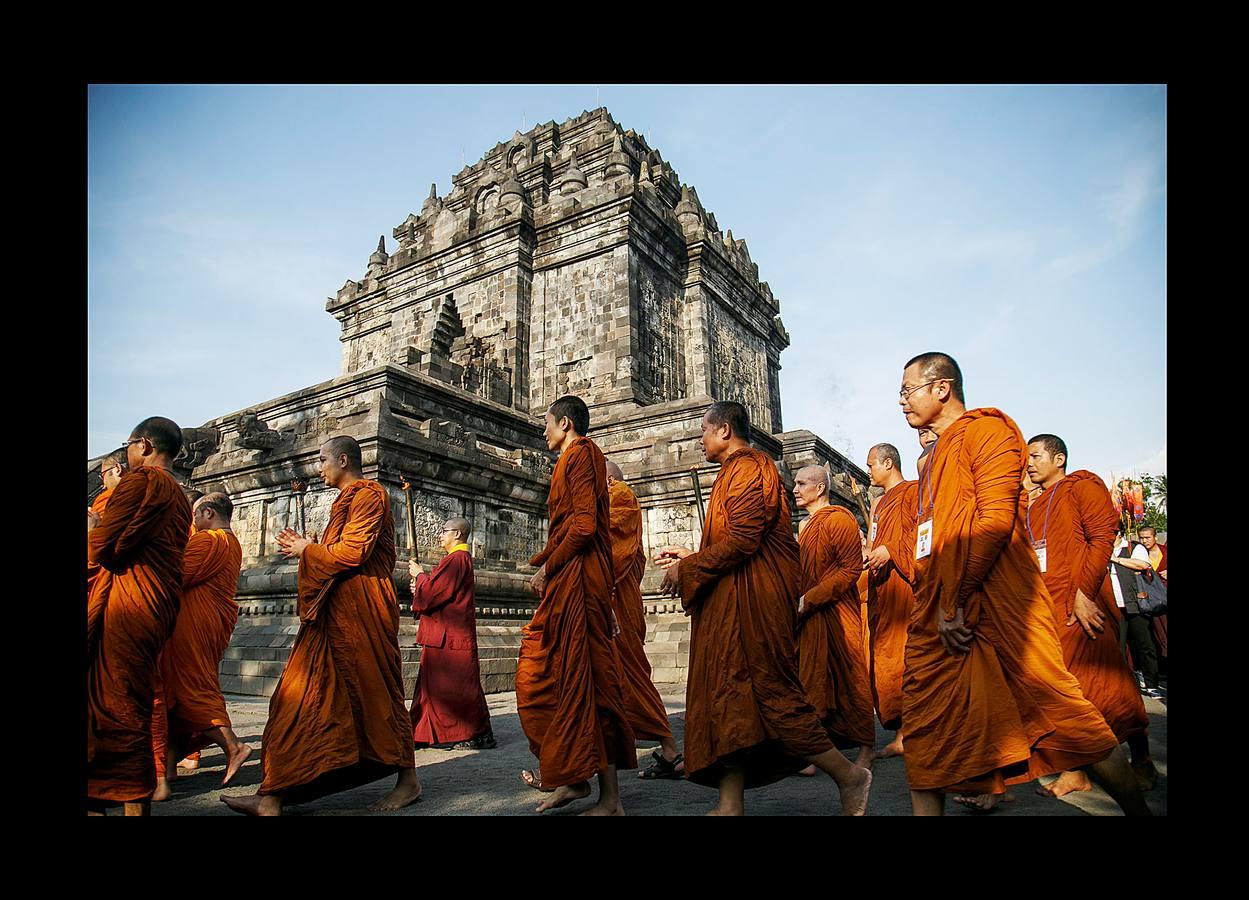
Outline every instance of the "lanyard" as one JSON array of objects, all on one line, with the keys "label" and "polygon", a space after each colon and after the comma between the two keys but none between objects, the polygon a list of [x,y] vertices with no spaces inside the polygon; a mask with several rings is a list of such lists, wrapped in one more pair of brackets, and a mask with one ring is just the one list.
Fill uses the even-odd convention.
[{"label": "lanyard", "polygon": [[[871,517],[872,522],[878,522],[889,494],[887,493],[881,496]],[[896,505],[899,501],[896,497],[889,507],[891,510],[893,505]],[[903,486],[900,484],[895,487]],[[893,493],[892,490],[888,493]],[[899,492],[899,497],[902,495]]]},{"label": "lanyard", "polygon": [[[1046,540],[1048,528],[1048,519],[1058,491],[1061,487],[1061,481],[1048,499],[1043,527],[1042,541]],[[1030,517],[1031,507],[1027,507],[1025,518],[1027,530],[1031,544],[1035,545],[1035,542],[1030,524]]]},{"label": "lanyard", "polygon": [[928,455],[929,461],[926,471],[927,476],[928,494],[929,503],[925,507],[924,500],[924,473],[920,472],[920,482],[918,494],[919,505],[917,521],[923,522],[925,511],[935,511],[935,501],[932,494],[932,475],[935,464],[935,459],[939,444],[939,439],[931,447]]}]

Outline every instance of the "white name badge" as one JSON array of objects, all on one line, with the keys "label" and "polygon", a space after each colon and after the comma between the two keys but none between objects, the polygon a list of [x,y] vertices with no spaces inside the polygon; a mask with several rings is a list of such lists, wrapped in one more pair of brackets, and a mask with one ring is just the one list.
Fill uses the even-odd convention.
[{"label": "white name badge", "polygon": [[916,560],[928,557],[931,553],[932,547],[933,523],[931,519],[918,525],[915,555]]},{"label": "white name badge", "polygon": [[1046,541],[1038,541],[1033,545],[1040,568],[1041,573],[1046,573],[1047,569],[1047,554]]},{"label": "white name badge", "polygon": [[870,532],[869,541],[874,545],[876,539],[877,531],[877,524],[874,520],[871,524]]}]

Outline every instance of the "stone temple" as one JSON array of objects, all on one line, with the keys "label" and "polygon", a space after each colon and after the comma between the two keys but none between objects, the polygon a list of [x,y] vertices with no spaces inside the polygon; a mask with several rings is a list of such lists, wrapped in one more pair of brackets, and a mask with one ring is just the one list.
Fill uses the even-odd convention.
[{"label": "stone temple", "polygon": [[[528,560],[545,542],[547,488],[554,461],[542,437],[542,416],[553,399],[571,392],[591,407],[591,436],[622,469],[642,504],[646,546],[697,545],[701,531],[697,496],[708,497],[718,467],[705,462],[699,447],[701,414],[714,399],[736,399],[749,409],[756,446],[774,457],[787,481],[800,465],[829,464],[835,476],[835,499],[859,514],[850,480],[867,489],[867,475],[809,430],[784,431],[779,383],[780,355],[790,342],[775,298],[742,240],[733,237],[642,135],[621,128],[602,107],[558,124],[553,121],[514,135],[453,176],[450,194],[430,196],[377,243],[361,278],[347,280],[325,307],[341,323],[342,371],[330,380],[185,429],[186,446],[175,468],[190,487],[228,492],[235,504],[234,529],[245,551],[237,598],[241,617],[220,672],[225,692],[268,695],[275,687],[297,630],[294,564],[281,558],[273,537],[285,527],[321,532],[335,496],[315,475],[319,445],[330,436],[349,433],[362,444],[366,474],[390,490],[400,557],[395,577],[401,603],[407,598],[409,553],[429,564],[441,556],[436,543],[444,519],[462,515],[472,522],[483,683],[488,691],[512,690],[521,631],[537,600],[527,589]],[[684,680],[689,624],[676,603],[655,593],[661,573],[652,566],[643,582],[649,623],[647,648],[657,682]],[[401,639],[409,697],[419,661],[412,618],[405,616]],[[88,462],[88,496],[99,490],[99,458]]]}]

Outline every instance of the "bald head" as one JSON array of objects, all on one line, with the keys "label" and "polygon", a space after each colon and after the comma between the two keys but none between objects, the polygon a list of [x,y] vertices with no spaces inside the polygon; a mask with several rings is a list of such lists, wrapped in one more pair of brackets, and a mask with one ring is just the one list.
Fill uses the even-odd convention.
[{"label": "bald head", "polygon": [[456,534],[459,542],[466,542],[471,532],[471,526],[468,520],[462,517],[454,517],[447,520],[445,524],[445,529]]},{"label": "bald head", "polygon": [[828,470],[821,466],[811,465],[799,469],[795,476],[794,496],[798,506],[809,511],[813,511],[827,505],[831,491],[831,480]]},{"label": "bald head", "polygon": [[624,481],[624,474],[620,467],[614,462],[610,460],[606,460],[606,469],[608,478],[617,481]]},{"label": "bald head", "polygon": [[961,403],[965,403],[962,373],[957,363],[950,355],[940,352],[927,352],[915,356],[904,365],[904,370],[916,366],[923,381],[940,380],[950,380],[953,396]]},{"label": "bald head", "polygon": [[212,492],[207,494],[203,494],[193,502],[193,524],[196,530],[203,531],[217,529],[230,529],[233,505],[228,495],[222,492]]},{"label": "bald head", "polygon": [[116,487],[125,471],[125,458],[119,454],[106,456],[101,462],[100,469],[102,481],[106,489],[112,489]]},{"label": "bald head", "polygon": [[898,481],[903,480],[901,474],[901,459],[897,448],[888,443],[879,443],[870,449],[866,461],[872,486],[889,489]]}]

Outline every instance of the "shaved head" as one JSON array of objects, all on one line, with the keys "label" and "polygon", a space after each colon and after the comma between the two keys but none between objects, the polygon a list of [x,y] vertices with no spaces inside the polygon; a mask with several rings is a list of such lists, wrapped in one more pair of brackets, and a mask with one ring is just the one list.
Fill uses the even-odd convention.
[{"label": "shaved head", "polygon": [[447,520],[444,527],[449,530],[454,531],[459,533],[461,542],[466,542],[471,532],[471,526],[468,520],[462,517],[454,517]]},{"label": "shaved head", "polygon": [[618,465],[613,461],[607,459],[606,464],[607,476],[617,481],[624,481],[624,475],[619,465]]},{"label": "shaved head", "polygon": [[323,446],[330,457],[337,461],[340,456],[346,456],[347,460],[346,469],[354,475],[362,475],[362,453],[359,443],[353,438],[349,436],[336,436],[327,440]]},{"label": "shaved head", "polygon": [[706,420],[714,426],[729,425],[734,436],[746,441],[750,441],[751,433],[748,411],[743,404],[733,401],[718,401],[710,405],[705,415]]},{"label": "shaved head", "polygon": [[196,509],[211,509],[222,522],[229,524],[232,516],[233,504],[228,495],[222,492],[213,492],[201,496],[194,504]]},{"label": "shaved head", "polygon": [[167,418],[157,416],[148,418],[139,423],[132,431],[130,437],[134,439],[139,438],[146,438],[158,454],[172,458],[178,454],[182,447],[183,441],[181,429],[176,423]]},{"label": "shaved head", "polygon": [[825,467],[816,465],[810,465],[802,468],[797,472],[795,478],[810,482],[816,482],[824,484],[824,492],[825,496],[831,495],[831,479],[829,471]]},{"label": "shaved head", "polygon": [[947,354],[939,352],[926,352],[912,358],[903,366],[904,370],[916,364],[924,381],[937,380],[950,380],[952,384],[952,392],[955,398],[961,403],[965,403],[962,374],[957,362]]},{"label": "shaved head", "polygon": [[869,449],[869,456],[874,453],[878,463],[882,464],[887,461],[892,463],[894,469],[900,471],[901,467],[901,458],[899,452],[896,447],[888,443],[880,443]]}]

